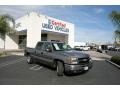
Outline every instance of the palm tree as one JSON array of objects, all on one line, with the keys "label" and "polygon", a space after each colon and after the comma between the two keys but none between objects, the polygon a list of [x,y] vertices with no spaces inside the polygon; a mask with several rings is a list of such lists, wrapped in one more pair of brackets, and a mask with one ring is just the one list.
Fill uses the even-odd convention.
[{"label": "palm tree", "polygon": [[[5,15],[0,15],[0,33],[3,37],[4,43],[4,48],[5,50],[5,46],[6,34],[8,34],[10,32],[14,31],[15,25],[15,21],[13,17],[7,14]],[[13,27],[10,26],[10,22],[14,23],[13,24]]]},{"label": "palm tree", "polygon": [[115,42],[117,42],[117,40],[120,40],[120,12],[114,11],[113,10],[110,14],[110,18],[114,25],[117,29],[118,30],[115,30],[114,34],[115,32]]}]

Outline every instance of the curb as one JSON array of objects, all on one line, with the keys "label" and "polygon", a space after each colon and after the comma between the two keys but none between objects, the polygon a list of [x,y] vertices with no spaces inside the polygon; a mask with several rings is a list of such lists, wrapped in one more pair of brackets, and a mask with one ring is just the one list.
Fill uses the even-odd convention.
[{"label": "curb", "polygon": [[117,64],[109,60],[105,60],[108,62],[120,69],[120,65]]}]

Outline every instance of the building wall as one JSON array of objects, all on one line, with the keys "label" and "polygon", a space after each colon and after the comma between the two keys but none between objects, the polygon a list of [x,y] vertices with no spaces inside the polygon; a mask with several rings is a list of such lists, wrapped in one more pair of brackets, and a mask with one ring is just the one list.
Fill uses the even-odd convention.
[{"label": "building wall", "polygon": [[18,19],[17,21],[16,19],[16,23],[17,23],[19,27],[15,28],[19,31],[23,30],[27,30],[27,45],[25,46],[29,47],[34,48],[37,42],[40,41],[41,41],[41,24],[42,18],[40,18],[40,17],[37,13],[31,12],[33,13],[30,13],[23,17]]},{"label": "building wall", "polygon": [[19,31],[26,30],[27,28],[29,16],[29,14],[26,15],[20,18],[15,21],[16,23],[16,30]]},{"label": "building wall", "polygon": [[[51,19],[56,21],[61,22],[66,24],[67,28],[69,28],[69,33],[65,33],[69,35],[67,35],[63,38],[64,37],[60,36],[60,33],[58,36],[56,35],[49,36],[48,34],[48,38],[53,38],[53,40],[58,39],[58,38],[62,40],[62,41],[66,41],[67,43],[73,47],[74,45],[73,46],[74,42],[74,24],[68,23],[69,22],[64,22],[64,21],[49,17],[44,15],[38,14],[34,12],[32,12],[23,17],[18,19],[19,20],[16,20],[17,25],[18,25],[17,29],[18,31],[27,29],[27,47],[29,47],[34,48],[37,42],[40,41],[41,41],[41,30],[43,30],[42,25],[43,22],[48,23],[47,19]],[[53,30],[52,32],[64,33],[65,32],[57,31]],[[49,31],[48,28],[47,30]],[[65,40],[63,40],[64,38]]]},{"label": "building wall", "polygon": [[[5,38],[5,49],[18,49],[18,36],[14,35],[9,35],[11,36],[6,35]],[[3,49],[4,49],[4,41],[2,36],[0,34],[0,48]]]},{"label": "building wall", "polygon": [[14,35],[8,35],[10,36],[6,35],[5,50],[6,49],[18,49],[18,36]]},{"label": "building wall", "polygon": [[[43,21],[44,23],[48,23],[48,19],[50,19],[57,22],[62,22],[60,23],[66,24],[66,28],[69,28],[69,32],[66,32],[58,31],[54,29],[50,30],[52,29],[48,29],[48,31],[52,31],[60,33],[69,34],[65,36],[65,40],[64,41],[70,45],[72,47],[74,47],[74,24],[67,22],[57,19],[51,17],[45,16],[43,16],[44,20]],[[44,29],[43,27],[42,29]]]},{"label": "building wall", "polygon": [[30,13],[30,16],[27,22],[28,22],[27,27],[28,25],[27,30],[27,47],[35,48],[33,47],[35,47],[37,42],[40,41],[41,41],[41,28],[42,18],[40,18],[40,16],[36,13]]},{"label": "building wall", "polygon": [[3,37],[0,33],[0,48],[2,48],[3,50],[4,46],[4,42]]}]

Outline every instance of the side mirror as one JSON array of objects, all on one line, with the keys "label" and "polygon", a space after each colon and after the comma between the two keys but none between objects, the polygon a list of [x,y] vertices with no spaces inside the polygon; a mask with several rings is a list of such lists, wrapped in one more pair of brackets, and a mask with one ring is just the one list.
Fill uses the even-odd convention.
[{"label": "side mirror", "polygon": [[44,51],[48,52],[52,52],[52,49],[48,48]]}]

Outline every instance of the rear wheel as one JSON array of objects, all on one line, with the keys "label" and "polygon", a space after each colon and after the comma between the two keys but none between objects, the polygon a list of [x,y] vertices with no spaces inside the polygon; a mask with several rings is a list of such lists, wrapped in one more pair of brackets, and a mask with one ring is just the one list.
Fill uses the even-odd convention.
[{"label": "rear wheel", "polygon": [[62,62],[60,61],[58,61],[57,64],[57,75],[59,76],[63,76],[64,72],[64,66]]},{"label": "rear wheel", "polygon": [[32,64],[33,62],[32,58],[29,56],[27,56],[27,62],[28,64]]}]

